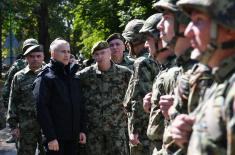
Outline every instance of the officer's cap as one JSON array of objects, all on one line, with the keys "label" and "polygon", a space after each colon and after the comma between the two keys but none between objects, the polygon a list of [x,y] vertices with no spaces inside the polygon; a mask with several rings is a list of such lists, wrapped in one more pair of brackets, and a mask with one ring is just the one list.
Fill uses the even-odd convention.
[{"label": "officer's cap", "polygon": [[121,40],[124,44],[125,42],[125,40],[123,36],[119,33],[114,33],[112,34],[108,37],[106,41],[109,43],[110,42],[113,40],[117,39]]},{"label": "officer's cap", "polygon": [[96,53],[94,52],[96,51],[104,49],[109,48],[109,46],[108,42],[104,41],[100,41],[96,43],[95,43],[92,48],[92,54]]}]

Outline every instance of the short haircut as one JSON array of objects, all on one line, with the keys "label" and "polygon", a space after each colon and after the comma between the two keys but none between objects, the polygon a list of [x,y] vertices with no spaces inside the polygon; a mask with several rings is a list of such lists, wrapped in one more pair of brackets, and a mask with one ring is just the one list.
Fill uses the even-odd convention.
[{"label": "short haircut", "polygon": [[50,45],[50,52],[55,51],[57,50],[59,46],[65,44],[65,45],[69,45],[69,42],[68,42],[62,38],[56,38]]}]

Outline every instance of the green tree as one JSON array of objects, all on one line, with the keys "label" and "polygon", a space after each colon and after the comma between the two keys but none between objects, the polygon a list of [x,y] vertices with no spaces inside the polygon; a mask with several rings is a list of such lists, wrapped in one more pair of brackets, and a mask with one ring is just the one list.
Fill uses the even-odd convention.
[{"label": "green tree", "polygon": [[40,43],[44,45],[47,58],[49,58],[49,45],[51,41],[58,37],[64,38],[70,42],[72,51],[76,56],[80,51],[87,57],[89,57],[92,45],[97,41],[106,39],[111,34],[115,32],[122,32],[128,21],[135,18],[145,19],[156,11],[152,9],[152,1],[148,0],[143,1],[141,0],[49,0],[30,0],[32,1],[24,0],[0,0],[0,6],[6,6],[2,9],[1,7],[1,14],[4,19],[2,21],[2,30],[0,33],[2,41],[4,42],[9,31],[8,27],[9,27],[8,9],[10,4],[12,5],[13,19],[13,32],[18,40],[22,41],[29,37],[33,37],[39,40]]},{"label": "green tree", "polygon": [[76,2],[77,6],[73,12],[75,15],[73,31],[75,36],[76,35],[80,37],[77,43],[78,46],[87,57],[90,55],[90,51],[92,46],[96,41],[105,39],[111,34],[115,32],[122,32],[124,28],[128,21],[135,18],[145,19],[155,12],[152,8],[152,1],[148,0],[144,1],[138,0],[133,1],[129,0],[98,0],[100,1],[94,0],[80,0]]}]

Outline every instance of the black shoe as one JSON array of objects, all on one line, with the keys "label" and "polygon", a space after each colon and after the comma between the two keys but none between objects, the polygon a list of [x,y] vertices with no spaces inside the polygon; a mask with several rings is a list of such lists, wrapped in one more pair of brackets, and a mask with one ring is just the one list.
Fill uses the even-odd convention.
[{"label": "black shoe", "polygon": [[16,141],[14,137],[13,136],[9,137],[6,141],[6,143],[15,143]]}]

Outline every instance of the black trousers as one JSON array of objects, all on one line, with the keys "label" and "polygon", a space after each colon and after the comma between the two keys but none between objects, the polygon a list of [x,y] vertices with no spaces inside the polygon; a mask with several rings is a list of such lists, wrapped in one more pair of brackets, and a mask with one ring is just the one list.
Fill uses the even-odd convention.
[{"label": "black trousers", "polygon": [[46,155],[78,155],[78,148],[79,146],[77,142],[76,141],[60,140],[58,141],[59,145],[59,151],[53,151],[49,150],[47,144],[46,145]]}]

